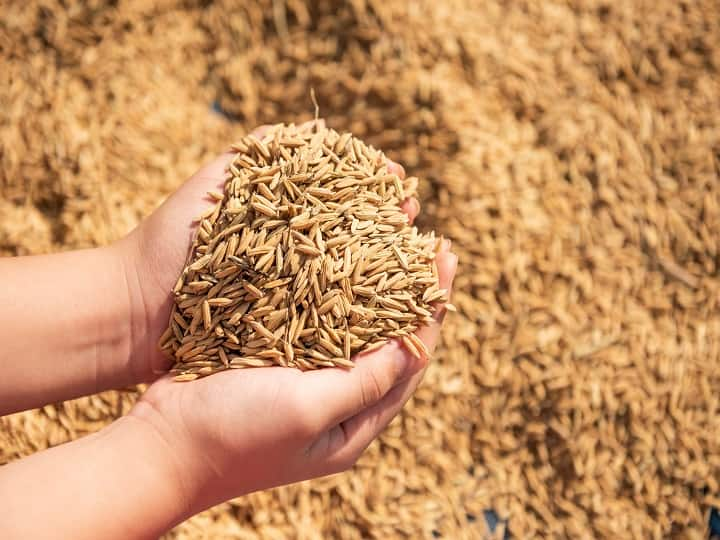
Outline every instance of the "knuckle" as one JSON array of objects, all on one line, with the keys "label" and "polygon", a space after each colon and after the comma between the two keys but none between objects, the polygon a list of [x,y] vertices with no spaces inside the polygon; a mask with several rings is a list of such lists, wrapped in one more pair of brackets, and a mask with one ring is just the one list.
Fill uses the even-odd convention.
[{"label": "knuckle", "polygon": [[342,472],[347,471],[353,468],[356,464],[361,454],[361,453],[354,451],[347,453],[337,460],[335,464],[335,472]]},{"label": "knuckle", "polygon": [[365,408],[380,400],[384,394],[383,386],[377,374],[374,370],[368,370],[361,379],[361,388],[360,386],[362,408]]}]

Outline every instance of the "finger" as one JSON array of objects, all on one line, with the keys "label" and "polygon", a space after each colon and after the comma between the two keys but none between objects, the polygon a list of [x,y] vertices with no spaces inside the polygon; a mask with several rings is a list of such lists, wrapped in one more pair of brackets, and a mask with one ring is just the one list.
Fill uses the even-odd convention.
[{"label": "finger", "polygon": [[[447,290],[449,295],[452,288],[452,284],[457,268],[458,260],[457,256],[449,251],[450,247],[450,242],[446,239],[440,251],[436,256],[436,263],[438,268],[439,280],[439,287]],[[416,331],[416,335],[423,341],[429,351],[433,352],[439,340],[441,325],[447,311],[444,304],[439,303],[434,306],[433,318],[434,322],[421,327]]]},{"label": "finger", "polygon": [[419,213],[420,209],[420,204],[418,200],[414,197],[410,197],[405,199],[401,205],[401,208],[405,214],[406,213],[409,219],[409,223],[412,224],[416,218]]},{"label": "finger", "polygon": [[426,369],[422,369],[392,388],[380,401],[347,420],[335,426],[323,434],[308,450],[308,456],[318,469],[317,474],[344,470],[352,466],[366,448],[387,426],[400,411],[415,391],[422,379]]},{"label": "finger", "polygon": [[[218,190],[222,193],[225,183],[225,171],[237,153],[229,151],[222,154],[204,166],[189,178],[169,199],[174,204],[180,203],[185,208],[195,209],[195,215],[200,215],[207,207],[208,199],[205,195],[207,191]],[[402,202],[401,208],[408,216],[411,225],[420,211],[420,205],[416,198],[411,197]],[[252,134],[261,138],[273,125],[263,125],[255,129]],[[404,171],[400,165],[390,161],[393,166],[399,167],[400,172],[395,171],[394,174],[405,175]],[[324,120],[320,119],[318,123],[324,124]]]},{"label": "finger", "polygon": [[314,406],[303,412],[305,417],[315,434],[314,439],[334,426],[379,402],[394,386],[424,367],[424,362],[416,360],[397,340],[393,340],[382,347],[374,351],[357,355],[352,369],[326,369],[302,373],[302,384],[297,387],[297,402],[302,403],[317,403],[318,396],[322,396],[323,407]]},{"label": "finger", "polygon": [[404,179],[406,175],[404,168],[402,165],[389,159],[387,161],[387,168],[389,173],[398,175],[402,179]]},{"label": "finger", "polygon": [[[413,223],[420,211],[420,205],[418,200],[414,197],[407,197],[401,205],[402,210],[408,215],[410,224]],[[393,161],[388,158],[387,161],[387,167],[388,173],[398,175],[401,179],[405,179],[406,173],[403,166],[398,163]]]}]

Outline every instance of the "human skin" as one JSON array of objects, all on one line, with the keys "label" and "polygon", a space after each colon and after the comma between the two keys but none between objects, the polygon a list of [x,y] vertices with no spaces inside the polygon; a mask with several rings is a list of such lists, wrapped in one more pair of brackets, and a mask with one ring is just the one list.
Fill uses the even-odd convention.
[{"label": "human skin", "polygon": [[[0,325],[4,343],[0,355],[0,414],[142,382],[153,382],[129,414],[96,433],[0,468],[0,538],[70,537],[75,538],[153,538],[199,511],[241,494],[347,470],[399,411],[420,382],[428,359],[415,359],[395,341],[371,353],[356,356],[356,366],[349,370],[336,368],[307,372],[278,367],[226,371],[191,383],[178,383],[163,375],[170,365],[157,349],[157,341],[166,327],[172,302],[170,291],[184,265],[194,230],[193,219],[209,205],[205,192],[219,189],[231,155],[226,153],[201,169],[128,236],[109,247],[37,257],[0,259]],[[445,241],[436,257],[442,287],[450,289],[458,261]],[[437,306],[434,323],[418,330],[418,335],[432,351],[437,343],[444,306]],[[417,215],[419,204],[413,198],[402,205],[411,220]],[[391,170],[404,176],[402,167],[390,162]]]}]

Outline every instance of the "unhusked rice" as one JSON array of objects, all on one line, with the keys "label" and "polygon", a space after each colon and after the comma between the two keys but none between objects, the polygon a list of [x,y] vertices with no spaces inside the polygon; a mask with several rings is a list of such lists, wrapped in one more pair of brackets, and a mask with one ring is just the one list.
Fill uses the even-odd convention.
[{"label": "unhusked rice", "polygon": [[227,369],[276,365],[308,369],[352,365],[353,354],[380,346],[390,338],[399,338],[414,356],[427,356],[427,349],[413,333],[420,325],[432,322],[433,302],[446,300],[446,291],[438,287],[438,269],[433,259],[438,245],[433,233],[420,235],[400,206],[415,190],[417,178],[403,179],[389,171],[386,156],[348,133],[340,134],[315,122],[300,127],[277,125],[259,138],[251,134],[232,146],[236,154],[227,170],[224,194],[210,193],[216,203],[201,216],[189,259],[174,289],[175,301],[167,330],[161,339],[160,348],[175,359],[176,380],[187,380]]}]

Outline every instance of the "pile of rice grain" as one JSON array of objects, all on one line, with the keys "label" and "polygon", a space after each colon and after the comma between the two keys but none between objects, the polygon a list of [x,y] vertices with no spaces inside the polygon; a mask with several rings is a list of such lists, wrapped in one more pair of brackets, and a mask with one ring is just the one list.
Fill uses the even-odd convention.
[{"label": "pile of rice grain", "polygon": [[238,152],[228,168],[224,194],[210,193],[217,203],[203,214],[187,265],[174,288],[175,300],[168,328],[161,339],[160,348],[175,359],[176,380],[190,380],[225,369],[277,365],[307,369],[338,366],[351,367],[353,354],[381,346],[390,338],[400,338],[411,353],[418,357],[429,353],[413,332],[421,325],[432,321],[432,302],[446,300],[446,291],[439,288],[437,267],[434,260],[437,243],[433,233],[420,235],[399,205],[416,190],[417,178],[402,179],[389,171],[386,156],[347,133],[340,134],[315,122],[300,127],[277,125],[261,138],[249,135],[232,147]]},{"label": "pile of rice grain", "polygon": [[[413,399],[348,473],[252,494],[208,510],[177,526],[166,538],[317,539],[488,538],[485,512],[494,509],[500,520],[494,537],[533,538],[706,538],[709,508],[720,508],[720,217],[720,2],[551,0],[301,2],[296,0],[118,2],[6,1],[0,21],[0,250],[5,256],[104,246],[128,232],[236,134],[259,125],[310,119],[309,89],[313,87],[327,123],[381,149],[421,177],[419,226],[450,238],[461,262],[452,289],[458,312],[444,321],[440,344]],[[0,419],[0,464],[93,433],[129,411],[143,389],[120,390],[72,400]]]}]

